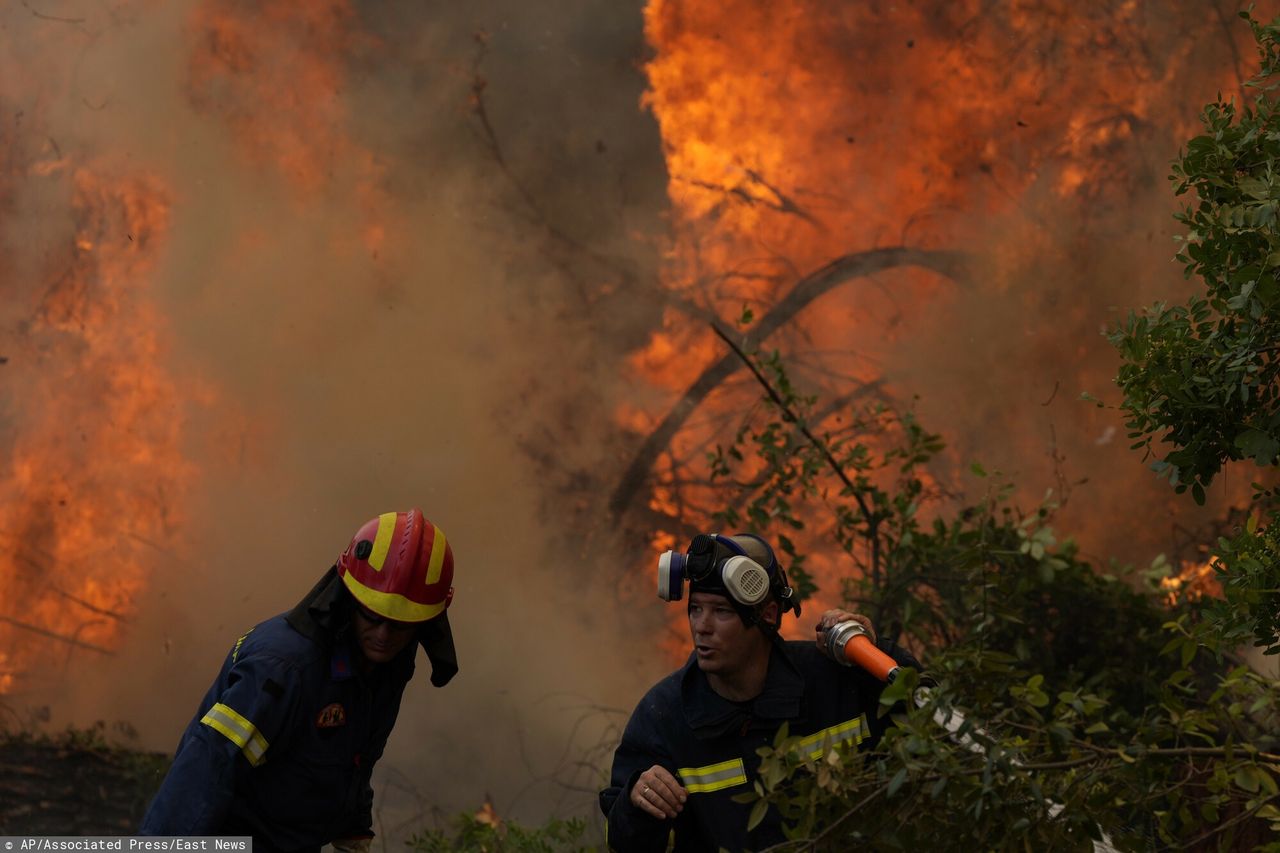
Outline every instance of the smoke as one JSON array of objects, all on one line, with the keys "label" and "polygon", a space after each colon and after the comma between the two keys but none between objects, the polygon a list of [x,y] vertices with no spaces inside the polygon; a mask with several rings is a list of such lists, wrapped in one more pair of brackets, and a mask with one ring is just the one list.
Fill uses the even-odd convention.
[{"label": "smoke", "polygon": [[[23,300],[6,300],[5,339],[18,343],[48,288],[48,259],[70,250],[78,215],[68,177],[79,167],[126,182],[143,175],[165,200],[168,223],[129,282],[128,311],[151,311],[158,348],[139,367],[174,391],[163,411],[191,474],[158,505],[129,506],[134,514],[169,513],[126,561],[141,579],[131,595],[110,604],[129,620],[109,655],[58,646],[4,700],[17,713],[48,703],[54,727],[102,719],[132,724],[144,747],[170,751],[231,644],[247,627],[294,605],[370,516],[416,504],[448,534],[458,560],[453,622],[462,673],[443,691],[416,679],[378,776],[381,827],[393,844],[432,817],[494,801],[500,815],[540,821],[548,812],[587,813],[621,715],[666,664],[618,629],[611,577],[620,574],[626,552],[580,526],[585,507],[557,503],[573,480],[609,459],[608,440],[597,437],[617,394],[609,361],[631,346],[657,298],[624,289],[652,266],[664,171],[655,129],[639,107],[640,11],[595,1],[539,5],[235,3],[211,0],[162,5],[141,0],[96,6],[21,4],[3,11],[5,138],[5,271]],[[22,393],[60,394],[49,364],[6,387],[6,439],[16,442],[39,425],[18,402]],[[70,485],[76,507],[92,506],[110,486],[110,474]],[[137,483],[170,476],[142,459],[127,473]],[[36,163],[57,156],[68,164],[51,179],[37,175]],[[25,508],[30,497],[15,486],[7,499]],[[49,568],[56,579],[72,574],[65,561]]]},{"label": "smoke", "polygon": [[[108,636],[114,655],[22,635],[23,679],[4,700],[13,709],[51,705],[54,724],[126,720],[148,748],[171,750],[231,643],[250,625],[293,606],[370,516],[416,504],[448,534],[458,560],[453,621],[462,673],[442,691],[416,678],[378,776],[381,830],[394,844],[422,819],[493,801],[502,816],[586,813],[623,715],[671,661],[653,642],[662,608],[631,606],[648,581],[623,571],[645,563],[654,526],[638,515],[617,531],[604,503],[636,446],[630,427],[659,419],[708,358],[705,317],[766,309],[796,277],[845,253],[891,244],[970,250],[981,259],[963,286],[914,273],[888,273],[835,291],[779,341],[806,347],[800,381],[836,375],[888,379],[953,446],[956,469],[977,458],[1040,488],[1076,482],[1062,527],[1083,529],[1097,554],[1147,554],[1165,540],[1175,500],[1156,482],[1145,491],[1114,414],[1074,402],[1080,391],[1104,392],[1114,363],[1098,332],[1123,307],[1177,290],[1163,173],[1198,104],[1238,82],[1239,47],[1199,5],[1148,19],[1130,3],[1091,12],[995,15],[861,4],[652,4],[646,43],[640,7],[595,0],[461,4],[113,0],[99,5],[31,0],[0,11],[0,270],[3,274],[0,440],[14,458],[40,433],[50,459],[22,470],[56,471],[75,512],[102,505],[85,549],[68,541],[41,574],[1,586],[14,619],[35,595],[63,610],[73,634],[87,617],[40,586],[49,576],[129,618]],[[119,360],[83,361],[74,335],[42,339],[43,360],[16,360],[46,330],[40,309],[93,215],[108,239],[87,269],[84,298],[123,291],[110,323]],[[14,466],[0,495],[31,519],[53,511]],[[122,415],[110,378],[128,363],[152,393]],[[131,245],[139,197],[164,211],[146,246]],[[52,421],[123,439],[88,453]],[[103,591],[108,579],[127,570],[137,585]],[[90,565],[97,588],[76,585]]]}]

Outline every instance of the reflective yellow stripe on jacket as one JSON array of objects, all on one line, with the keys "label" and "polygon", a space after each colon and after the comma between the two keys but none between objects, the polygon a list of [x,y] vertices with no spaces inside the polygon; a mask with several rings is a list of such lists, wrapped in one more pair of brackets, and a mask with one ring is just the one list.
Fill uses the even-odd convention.
[{"label": "reflective yellow stripe on jacket", "polygon": [[226,737],[239,747],[252,766],[258,766],[263,762],[268,743],[250,722],[227,705],[218,703],[211,707],[201,721]]},{"label": "reflective yellow stripe on jacket", "polygon": [[811,758],[820,758],[831,750],[848,743],[858,744],[868,736],[869,731],[864,714],[852,719],[816,732],[801,739],[799,746],[801,752]]},{"label": "reflective yellow stripe on jacket", "polygon": [[[691,793],[707,793],[748,783],[742,759],[733,759],[700,767],[680,768],[678,773],[685,788]],[[820,758],[831,750],[847,744],[858,744],[868,736],[869,728],[864,714],[855,718],[823,729],[800,739],[798,747],[802,753],[812,758]]]},{"label": "reflective yellow stripe on jacket", "polygon": [[689,793],[712,792],[747,783],[744,765],[740,758],[700,767],[680,768],[678,772],[683,785]]}]

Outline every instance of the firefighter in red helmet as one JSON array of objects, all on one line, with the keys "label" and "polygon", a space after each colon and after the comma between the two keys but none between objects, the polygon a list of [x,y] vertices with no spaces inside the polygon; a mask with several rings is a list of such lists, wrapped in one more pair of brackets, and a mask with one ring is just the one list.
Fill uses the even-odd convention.
[{"label": "firefighter in red helmet", "polygon": [[442,687],[457,671],[456,655],[446,612],[452,599],[453,554],[445,534],[416,509],[383,514],[361,526],[339,559],[295,608],[253,627],[233,644],[218,676],[183,735],[173,763],[141,826],[140,834],[180,836],[252,835],[256,851],[316,851],[330,842],[338,851],[366,851],[372,838],[370,777],[396,721],[404,688],[414,672],[417,645],[424,648],[432,667],[431,683]]}]

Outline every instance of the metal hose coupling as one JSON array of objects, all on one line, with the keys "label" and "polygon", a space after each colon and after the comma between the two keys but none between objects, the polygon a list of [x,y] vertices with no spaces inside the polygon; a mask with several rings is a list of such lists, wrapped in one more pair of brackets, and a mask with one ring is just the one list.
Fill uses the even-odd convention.
[{"label": "metal hose coupling", "polygon": [[849,620],[838,623],[823,632],[827,650],[834,660],[846,666],[859,666],[887,683],[891,683],[896,677],[899,671],[897,663],[872,643],[867,629],[857,621]]}]

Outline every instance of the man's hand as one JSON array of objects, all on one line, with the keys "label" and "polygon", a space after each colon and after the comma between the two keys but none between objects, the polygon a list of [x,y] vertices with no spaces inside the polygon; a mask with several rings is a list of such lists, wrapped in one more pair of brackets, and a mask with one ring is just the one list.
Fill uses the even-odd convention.
[{"label": "man's hand", "polygon": [[868,618],[862,615],[839,609],[830,609],[822,615],[815,629],[817,646],[824,655],[831,657],[826,642],[825,632],[842,622],[855,621],[862,625],[867,631],[872,644],[876,641],[876,635],[871,622]]},{"label": "man's hand", "polygon": [[640,774],[630,793],[630,800],[632,804],[642,809],[651,816],[661,819],[675,818],[683,807],[688,795],[686,790],[670,772],[661,766],[655,765]]}]

